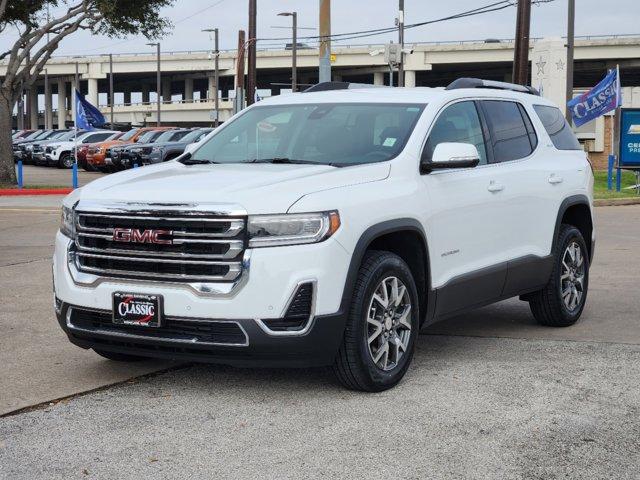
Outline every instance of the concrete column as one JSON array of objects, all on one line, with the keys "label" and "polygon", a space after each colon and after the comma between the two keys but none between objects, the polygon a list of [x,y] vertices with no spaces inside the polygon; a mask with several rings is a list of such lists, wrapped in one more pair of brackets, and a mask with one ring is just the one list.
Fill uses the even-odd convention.
[{"label": "concrete column", "polygon": [[208,83],[207,98],[213,101],[215,98],[216,93],[215,90],[215,77],[213,76],[208,76]]},{"label": "concrete column", "polygon": [[39,125],[38,118],[38,91],[36,86],[31,88],[29,96],[29,112],[30,124],[32,129],[37,129]]},{"label": "concrete column", "polygon": [[142,88],[141,92],[142,96],[142,102],[145,103],[149,103],[150,101],[150,89],[149,84],[142,84]]},{"label": "concrete column", "polygon": [[373,81],[374,85],[384,85],[384,73],[382,72],[374,72],[373,77]]},{"label": "concrete column", "polygon": [[416,86],[416,71],[412,70],[406,70],[404,73],[404,79],[405,87],[407,87],[412,88]]},{"label": "concrete column", "polygon": [[162,85],[162,100],[166,102],[172,101],[171,100],[171,79],[167,78],[163,78],[161,83]]},{"label": "concrete column", "polygon": [[194,85],[193,78],[186,78],[184,84],[184,100],[189,102],[194,100],[193,99],[193,95]]},{"label": "concrete column", "polygon": [[542,90],[543,96],[556,103],[564,114],[566,105],[566,83],[567,75],[566,66],[567,54],[566,43],[562,38],[556,37],[552,37],[537,41],[533,44],[533,48],[531,54],[531,85],[536,88]]},{"label": "concrete column", "polygon": [[88,89],[87,100],[93,105],[97,107],[98,105],[98,79],[94,78],[88,78]]},{"label": "concrete column", "polygon": [[132,93],[130,89],[125,89],[123,92],[124,99],[122,100],[125,102],[123,103],[128,105],[131,104],[131,95]]},{"label": "concrete column", "polygon": [[53,112],[52,99],[51,78],[47,76],[47,82],[45,82],[44,99],[44,118],[45,128],[49,129],[53,129]]},{"label": "concrete column", "polygon": [[58,109],[57,116],[58,128],[60,129],[64,128],[66,120],[67,109],[66,100],[66,83],[64,79],[58,79],[57,83],[58,97]]}]

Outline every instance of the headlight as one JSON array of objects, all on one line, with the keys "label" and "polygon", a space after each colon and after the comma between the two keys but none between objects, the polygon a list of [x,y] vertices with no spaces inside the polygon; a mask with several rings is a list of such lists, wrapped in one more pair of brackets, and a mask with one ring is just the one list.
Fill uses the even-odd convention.
[{"label": "headlight", "polygon": [[61,216],[60,231],[69,238],[74,239],[75,235],[75,229],[74,212],[73,208],[63,206],[62,209]]},{"label": "headlight", "polygon": [[262,247],[307,244],[321,242],[335,233],[340,226],[340,218],[337,211],[297,214],[269,215],[261,215],[249,216],[248,224],[249,242],[249,247]]},{"label": "headlight", "polygon": [[151,152],[152,153],[160,153],[162,151],[162,147],[152,147]]}]

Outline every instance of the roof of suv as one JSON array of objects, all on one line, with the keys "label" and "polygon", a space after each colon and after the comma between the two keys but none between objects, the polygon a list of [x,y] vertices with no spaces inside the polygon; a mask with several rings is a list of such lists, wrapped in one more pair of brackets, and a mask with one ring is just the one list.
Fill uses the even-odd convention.
[{"label": "roof of suv", "polygon": [[442,87],[433,88],[429,87],[415,87],[405,88],[352,84],[347,88],[331,89],[273,96],[259,102],[264,105],[281,105],[319,103],[416,103],[426,104],[437,100],[465,98],[489,98],[516,99],[530,103],[554,105],[549,100],[534,94],[494,87],[490,85],[511,85],[498,82],[487,82],[487,86],[471,88],[457,87],[449,89]]}]

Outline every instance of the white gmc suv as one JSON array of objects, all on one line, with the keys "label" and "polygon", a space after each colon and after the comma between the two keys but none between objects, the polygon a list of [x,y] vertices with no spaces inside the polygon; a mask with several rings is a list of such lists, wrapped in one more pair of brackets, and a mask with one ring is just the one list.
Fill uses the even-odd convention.
[{"label": "white gmc suv", "polygon": [[113,360],[128,361],[151,357],[257,366],[333,366],[339,379],[349,388],[370,391],[389,389],[403,377],[411,361],[420,327],[515,295],[528,302],[536,320],[546,326],[570,326],[578,320],[585,305],[590,261],[593,257],[592,172],[588,160],[560,111],[529,87],[461,78],[445,88],[376,88],[344,83],[321,83],[302,93],[270,98],[242,111],[177,160],[110,175],[73,192],[65,199],[53,262],[55,307],[59,322],[71,342]]}]

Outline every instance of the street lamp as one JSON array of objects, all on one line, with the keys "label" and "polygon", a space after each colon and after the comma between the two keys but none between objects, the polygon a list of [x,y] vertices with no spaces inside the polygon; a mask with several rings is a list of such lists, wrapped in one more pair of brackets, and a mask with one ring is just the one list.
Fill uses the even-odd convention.
[{"label": "street lamp", "polygon": [[159,42],[155,43],[147,43],[148,46],[157,46],[157,126],[161,126],[161,75],[160,52],[160,43]]},{"label": "street lamp", "polygon": [[219,56],[219,39],[218,28],[211,29],[202,29],[203,32],[214,32],[214,75],[215,93],[214,98],[215,120],[214,127],[218,127],[219,123]]},{"label": "street lamp", "polygon": [[283,12],[278,14],[278,16],[292,16],[292,35],[293,39],[292,48],[292,92],[297,92],[297,12]]}]

